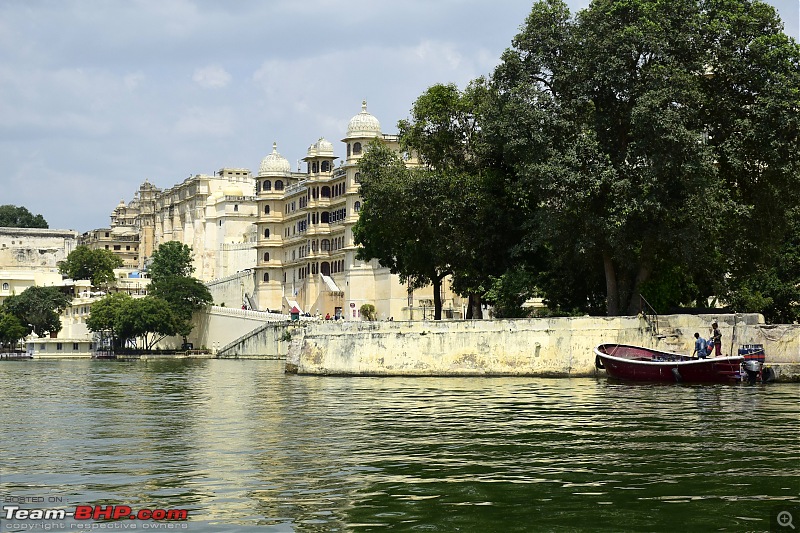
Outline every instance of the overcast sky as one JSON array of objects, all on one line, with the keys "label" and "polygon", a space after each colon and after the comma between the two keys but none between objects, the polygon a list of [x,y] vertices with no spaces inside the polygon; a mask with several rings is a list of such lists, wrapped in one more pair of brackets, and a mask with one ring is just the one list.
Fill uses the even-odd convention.
[{"label": "overcast sky", "polygon": [[[386,133],[395,133],[398,120],[406,117],[414,100],[432,84],[453,82],[463,88],[469,80],[491,72],[529,12],[533,0],[415,0],[354,2],[347,0],[93,0],[0,0],[0,204],[20,205],[44,216],[51,228],[83,231],[108,226],[110,213],[120,200],[130,201],[144,179],[166,189],[197,173],[211,174],[223,167],[244,167],[255,171],[276,141],[280,152],[295,168],[309,146],[322,136],[333,142],[336,155],[343,156],[341,141],[350,118],[359,112],[364,98]],[[780,9],[789,34],[797,38],[798,0],[770,0]],[[588,6],[589,0],[568,0],[572,11]]]}]

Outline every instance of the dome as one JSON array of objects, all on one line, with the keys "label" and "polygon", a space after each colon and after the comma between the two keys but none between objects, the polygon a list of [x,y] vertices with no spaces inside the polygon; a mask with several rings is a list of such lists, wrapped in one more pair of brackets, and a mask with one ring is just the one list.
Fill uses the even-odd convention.
[{"label": "dome", "polygon": [[365,99],[362,103],[362,111],[350,120],[347,131],[347,138],[372,137],[376,137],[381,135],[381,130],[379,121],[374,116],[367,112],[367,105]]},{"label": "dome", "polygon": [[223,191],[224,196],[244,196],[242,189],[238,186],[232,183],[226,186]]},{"label": "dome", "polygon": [[332,143],[321,137],[318,141],[309,147],[307,153],[307,158],[318,157],[334,157],[333,151],[333,147]]},{"label": "dome", "polygon": [[258,176],[259,177],[278,174],[279,175],[283,175],[291,172],[291,166],[288,160],[280,155],[277,151],[277,144],[273,143],[273,152],[267,156],[262,160]]},{"label": "dome", "polygon": [[215,204],[218,200],[224,197],[223,191],[218,187],[217,191],[214,192],[210,195],[208,197],[206,201],[207,205],[211,205]]}]

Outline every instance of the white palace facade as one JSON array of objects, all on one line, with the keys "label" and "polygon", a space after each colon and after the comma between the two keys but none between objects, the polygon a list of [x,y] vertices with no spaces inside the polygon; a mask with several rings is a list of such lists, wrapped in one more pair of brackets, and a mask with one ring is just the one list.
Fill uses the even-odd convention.
[{"label": "white palace facade", "polygon": [[[364,262],[356,259],[357,248],[352,231],[360,210],[358,162],[370,142],[376,139],[399,151],[398,137],[381,132],[379,121],[367,111],[365,101],[361,111],[350,120],[343,142],[346,155],[343,160],[335,155],[332,143],[322,138],[309,147],[304,158],[305,168],[294,172],[288,160],[279,154],[276,143],[262,161],[257,176],[242,168],[224,168],[213,176],[195,175],[162,192],[145,181],[129,208],[142,214],[135,222],[126,221],[126,226],[136,225],[141,243],[136,256],[140,267],[146,269],[147,261],[159,244],[174,240],[192,246],[196,278],[207,283],[216,302],[231,306],[288,313],[294,308],[304,313],[348,320],[360,320],[359,310],[362,304],[374,304],[379,318],[400,320],[433,318],[431,287],[412,291],[394,275],[374,261]],[[445,280],[442,291],[443,318],[463,317],[462,300],[449,290],[449,280]],[[112,222],[118,219],[123,203],[115,209]]]}]

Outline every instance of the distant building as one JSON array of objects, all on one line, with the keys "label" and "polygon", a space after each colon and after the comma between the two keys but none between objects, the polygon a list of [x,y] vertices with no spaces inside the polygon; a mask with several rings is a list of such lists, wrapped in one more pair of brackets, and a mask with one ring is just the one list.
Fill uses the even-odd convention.
[{"label": "distant building", "polygon": [[238,168],[223,168],[213,176],[199,175],[191,176],[179,184],[156,195],[154,215],[154,249],[163,242],[177,241],[190,246],[194,255],[194,276],[203,281],[227,276],[255,265],[255,224],[257,220],[257,207],[254,192],[254,182],[250,170]]},{"label": "distant building", "polygon": [[122,200],[113,210],[110,217],[110,227],[91,230],[81,235],[79,243],[93,249],[102,249],[110,251],[122,259],[124,268],[131,269],[142,269],[146,258],[152,255],[153,245],[153,217],[155,196],[161,192],[146,180],[135,194],[134,200],[127,204]]},{"label": "distant building", "polygon": [[40,286],[61,285],[62,277],[58,270],[58,263],[66,258],[69,253],[77,247],[78,233],[71,230],[64,230],[0,227],[0,304],[8,296],[21,294],[29,286]]}]

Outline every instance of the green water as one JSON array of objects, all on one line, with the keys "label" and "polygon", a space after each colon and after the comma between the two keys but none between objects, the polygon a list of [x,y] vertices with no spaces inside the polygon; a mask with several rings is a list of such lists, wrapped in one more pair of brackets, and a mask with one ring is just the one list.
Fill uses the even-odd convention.
[{"label": "green water", "polygon": [[[777,513],[786,509],[800,528],[800,385],[741,386],[619,385],[602,379],[466,378],[346,378],[287,376],[277,361],[30,361],[0,362],[0,502],[43,496],[50,507],[70,509],[78,505],[127,505],[136,508],[189,509],[188,531],[663,531],[770,531],[792,531],[775,523]],[[3,519],[0,531],[20,531],[22,521]],[[95,523],[121,528],[144,523]],[[51,525],[76,528],[70,519]]]}]

